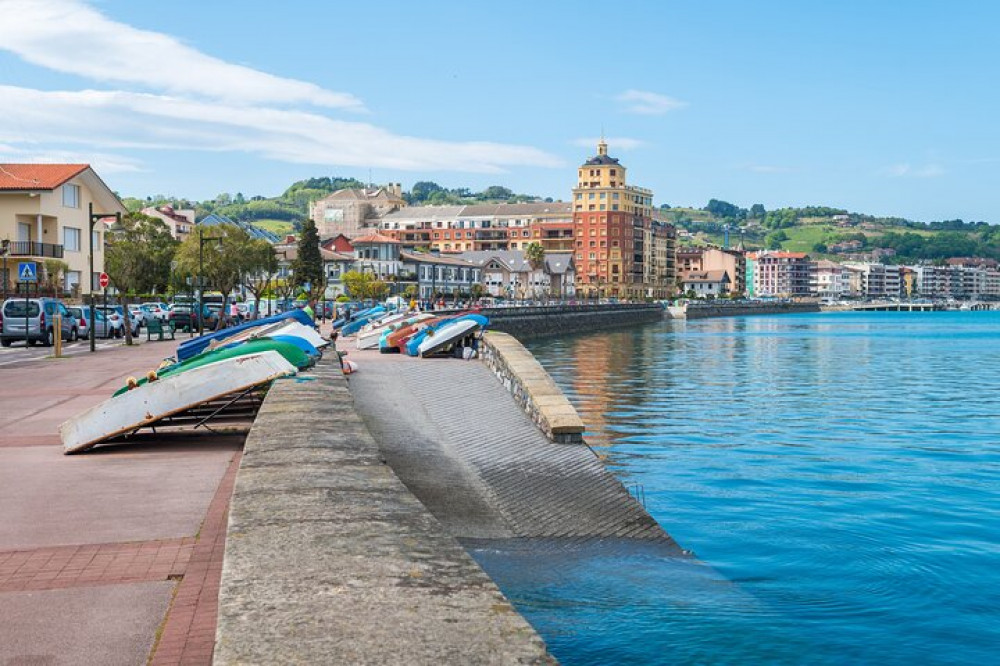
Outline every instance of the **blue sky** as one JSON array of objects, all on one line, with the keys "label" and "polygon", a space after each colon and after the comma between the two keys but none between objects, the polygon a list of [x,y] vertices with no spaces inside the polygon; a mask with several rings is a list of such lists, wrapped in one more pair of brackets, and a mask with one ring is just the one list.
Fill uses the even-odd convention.
[{"label": "blue sky", "polygon": [[379,182],[432,180],[449,187],[503,185],[516,191],[567,199],[575,180],[575,167],[592,154],[603,127],[612,151],[629,169],[630,182],[654,189],[656,203],[703,206],[712,196],[746,206],[837,205],[856,211],[926,220],[958,217],[1000,223],[1000,135],[996,124],[999,4],[984,1],[698,2],[304,2],[132,2],[117,0],[0,0],[0,95],[6,110],[0,128],[0,161],[91,161],[114,189],[131,196],[161,193],[203,199],[221,192],[275,195],[296,179],[326,174]]}]

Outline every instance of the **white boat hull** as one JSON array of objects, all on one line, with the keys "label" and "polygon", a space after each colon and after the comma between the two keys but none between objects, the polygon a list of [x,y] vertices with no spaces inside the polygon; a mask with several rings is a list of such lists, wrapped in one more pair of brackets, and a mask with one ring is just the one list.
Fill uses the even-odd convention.
[{"label": "white boat hull", "polygon": [[381,337],[386,330],[396,325],[400,326],[407,322],[416,323],[429,319],[434,318],[434,314],[426,313],[415,314],[411,313],[405,316],[386,323],[380,327],[367,331],[358,334],[356,342],[357,349],[361,350],[368,349],[378,349]]},{"label": "white boat hull", "polygon": [[422,357],[432,354],[472,333],[479,328],[479,324],[472,320],[461,320],[445,325],[434,331],[433,334],[424,339],[418,347],[418,355]]},{"label": "white boat hull", "polygon": [[296,374],[296,368],[277,352],[269,350],[260,353],[237,357],[202,366],[147,383],[114,397],[64,422],[60,427],[60,434],[66,454],[80,452],[116,436],[125,434],[201,404],[252,388],[277,378]]}]

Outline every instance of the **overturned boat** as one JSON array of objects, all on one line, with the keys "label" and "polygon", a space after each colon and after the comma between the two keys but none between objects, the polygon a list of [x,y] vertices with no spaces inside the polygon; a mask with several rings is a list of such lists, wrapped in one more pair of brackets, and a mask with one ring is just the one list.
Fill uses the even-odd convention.
[{"label": "overturned boat", "polygon": [[[64,422],[60,427],[61,440],[66,454],[82,452],[110,439],[163,423],[210,403],[221,404],[215,413],[236,402],[246,394],[280,377],[295,375],[298,369],[281,353],[271,348],[240,355],[226,354],[230,349],[211,353],[220,355],[216,361],[167,371],[162,377],[151,372],[144,385],[130,380],[130,386],[104,402]],[[208,421],[210,414],[198,423]]]}]

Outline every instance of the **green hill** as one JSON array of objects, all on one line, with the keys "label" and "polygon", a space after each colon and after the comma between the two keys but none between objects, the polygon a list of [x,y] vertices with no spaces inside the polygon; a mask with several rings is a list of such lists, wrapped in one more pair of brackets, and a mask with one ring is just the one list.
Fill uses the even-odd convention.
[{"label": "green hill", "polygon": [[[690,235],[682,234],[681,243],[686,244],[722,244],[726,226],[729,230],[731,247],[741,243],[752,249],[767,248],[809,253],[816,257],[843,259],[844,252],[861,253],[880,248],[894,250],[895,256],[889,260],[900,262],[936,261],[954,257],[976,256],[1000,259],[1000,227],[982,222],[965,222],[961,220],[948,220],[925,223],[894,217],[879,217],[828,207],[783,208],[768,212],[759,203],[747,210],[726,202],[712,199],[704,209],[662,207],[660,217],[671,221]],[[834,245],[853,242],[858,248],[836,252]]]}]

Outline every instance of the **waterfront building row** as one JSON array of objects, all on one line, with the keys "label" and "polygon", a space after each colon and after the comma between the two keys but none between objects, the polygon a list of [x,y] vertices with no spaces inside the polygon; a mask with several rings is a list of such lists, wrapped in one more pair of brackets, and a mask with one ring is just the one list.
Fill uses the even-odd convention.
[{"label": "waterfront building row", "polygon": [[951,299],[958,300],[1000,299],[1000,271],[994,261],[979,259],[955,259],[944,265],[899,265],[874,262],[835,262],[827,260],[812,260],[807,254],[777,251],[760,251],[746,256],[746,273],[747,295],[758,297],[802,298],[815,297],[832,299],[857,298],[876,300],[903,298]]}]

